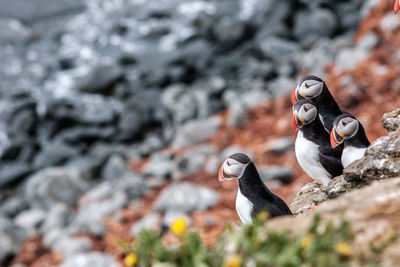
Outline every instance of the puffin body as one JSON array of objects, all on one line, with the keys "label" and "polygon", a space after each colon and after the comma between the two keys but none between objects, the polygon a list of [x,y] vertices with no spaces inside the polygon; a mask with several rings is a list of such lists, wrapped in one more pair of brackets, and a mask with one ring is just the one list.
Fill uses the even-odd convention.
[{"label": "puffin body", "polygon": [[301,100],[293,106],[293,117],[292,126],[294,131],[298,130],[295,146],[295,152],[297,160],[302,169],[314,180],[326,186],[332,178],[342,174],[343,168],[341,161],[341,149],[334,149],[330,146],[329,135],[319,119],[317,109],[311,101],[307,100]]},{"label": "puffin body", "polygon": [[294,91],[292,95],[292,103],[293,105],[300,100],[305,99],[309,99],[316,107],[318,111],[320,119],[324,126],[324,127],[329,134],[333,127],[333,122],[338,115],[349,113],[341,109],[334,99],[324,81],[318,77],[313,75],[309,75],[301,78],[300,82]]},{"label": "puffin body", "polygon": [[342,154],[341,160],[344,167],[346,167],[356,160],[357,160],[363,157],[366,150],[370,143],[367,137],[364,129],[361,124],[356,118],[348,114],[344,114],[339,116],[335,119],[333,124],[333,128],[330,135],[331,145],[332,147],[336,147],[342,143],[344,143],[344,148]]},{"label": "puffin body", "polygon": [[271,218],[284,215],[290,215],[292,214],[289,208],[283,200],[271,192],[262,181],[258,172],[254,164],[248,156],[242,153],[237,153],[230,156],[222,165],[219,171],[218,177],[220,181],[229,180],[233,178],[237,178],[239,182],[239,187],[236,199],[236,210],[240,218],[243,223],[251,223],[254,216],[261,211],[267,211]]}]

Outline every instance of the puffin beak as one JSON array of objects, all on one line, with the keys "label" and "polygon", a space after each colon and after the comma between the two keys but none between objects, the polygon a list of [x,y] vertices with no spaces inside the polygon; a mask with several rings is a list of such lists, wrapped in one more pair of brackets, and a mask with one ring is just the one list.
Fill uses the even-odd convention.
[{"label": "puffin beak", "polygon": [[330,134],[330,140],[332,148],[334,148],[341,144],[344,140],[343,136],[344,134],[342,133],[338,135],[336,133],[336,127],[334,126]]},{"label": "puffin beak", "polygon": [[293,105],[298,102],[297,93],[298,87],[298,85],[294,91],[293,90],[291,101],[292,101],[292,105]]},{"label": "puffin beak", "polygon": [[304,121],[304,119],[302,119],[300,120],[297,115],[297,111],[294,111],[292,121],[292,128],[294,132],[295,132],[300,129],[303,125]]},{"label": "puffin beak", "polygon": [[223,174],[223,165],[222,165],[219,170],[218,175],[218,179],[221,183],[222,182],[225,180]]},{"label": "puffin beak", "polygon": [[400,9],[400,0],[395,0],[394,7],[394,11],[396,15],[399,11]]}]

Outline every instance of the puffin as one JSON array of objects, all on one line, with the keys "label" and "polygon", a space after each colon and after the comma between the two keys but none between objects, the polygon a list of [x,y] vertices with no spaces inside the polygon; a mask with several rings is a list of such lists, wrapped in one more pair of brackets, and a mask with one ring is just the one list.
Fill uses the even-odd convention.
[{"label": "puffin", "polygon": [[293,112],[292,127],[295,132],[298,131],[295,143],[295,152],[297,160],[302,169],[313,179],[325,186],[328,184],[331,179],[342,174],[343,168],[341,161],[341,149],[337,148],[332,148],[330,142],[330,138],[318,116],[318,111],[314,103],[309,100],[304,99],[297,102],[293,107]]},{"label": "puffin", "polygon": [[400,10],[400,0],[395,0],[394,7],[394,11],[396,15]]},{"label": "puffin", "polygon": [[333,122],[337,116],[348,112],[341,109],[334,99],[324,81],[318,77],[313,75],[308,75],[301,78],[297,86],[292,95],[292,103],[293,105],[297,102],[302,99],[310,99],[316,107],[318,111],[319,117],[329,135],[333,127]]},{"label": "puffin", "polygon": [[221,166],[218,173],[218,178],[220,182],[233,179],[238,179],[239,186],[236,198],[236,210],[240,218],[243,223],[252,223],[252,220],[256,214],[262,211],[268,211],[270,218],[285,215],[291,215],[292,213],[286,203],[280,198],[269,190],[267,186],[262,181],[254,163],[245,153],[235,153],[228,157]]},{"label": "puffin", "polygon": [[342,143],[344,143],[344,147],[341,158],[342,163],[345,168],[353,162],[363,157],[366,150],[370,143],[368,139],[364,129],[361,124],[354,116],[348,114],[344,114],[339,116],[335,119],[333,124],[333,128],[330,134],[330,139],[332,148],[336,147]]}]

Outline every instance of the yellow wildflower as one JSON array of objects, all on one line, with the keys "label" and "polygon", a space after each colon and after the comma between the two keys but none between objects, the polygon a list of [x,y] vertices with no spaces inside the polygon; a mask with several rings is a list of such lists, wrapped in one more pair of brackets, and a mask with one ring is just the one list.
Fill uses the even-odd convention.
[{"label": "yellow wildflower", "polygon": [[224,262],[223,266],[226,267],[240,267],[241,265],[241,260],[239,256],[230,256],[224,260]]},{"label": "yellow wildflower", "polygon": [[183,234],[186,230],[187,226],[187,222],[185,218],[183,217],[177,217],[172,223],[170,226],[170,230],[174,235],[179,236],[183,235]]},{"label": "yellow wildflower", "polygon": [[306,237],[305,235],[301,241],[301,245],[304,249],[308,249],[310,246],[313,240],[313,236],[311,234],[307,234]]},{"label": "yellow wildflower", "polygon": [[336,244],[334,248],[335,252],[336,252],[344,256],[350,256],[352,253],[350,246],[345,242],[340,242]]},{"label": "yellow wildflower", "polygon": [[127,267],[131,267],[135,265],[136,264],[138,259],[136,254],[132,253],[128,254],[124,259],[124,263]]}]

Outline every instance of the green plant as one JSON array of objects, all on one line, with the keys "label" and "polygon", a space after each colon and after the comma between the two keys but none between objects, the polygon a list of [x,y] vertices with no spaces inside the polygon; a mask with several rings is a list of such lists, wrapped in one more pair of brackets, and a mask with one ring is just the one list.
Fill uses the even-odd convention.
[{"label": "green plant", "polygon": [[[348,266],[352,256],[352,251],[350,246],[353,238],[351,234],[349,224],[343,220],[337,227],[330,223],[322,222],[319,216],[315,216],[309,229],[303,235],[296,235],[285,232],[278,232],[269,230],[265,223],[267,215],[261,213],[252,224],[246,224],[239,227],[230,226],[220,238],[214,248],[210,249],[200,242],[199,234],[187,231],[185,223],[180,222],[171,226],[171,231],[175,231],[180,240],[179,244],[172,247],[166,247],[160,238],[160,233],[156,231],[142,231],[133,243],[124,245],[125,251],[131,257],[136,256],[137,261],[133,263],[140,267],[155,266],[180,266],[184,267],[199,266],[229,266],[233,267],[242,266],[294,266],[322,266],[326,267],[333,266]],[[176,225],[184,225],[184,229],[179,226],[180,231],[176,231]]]}]

